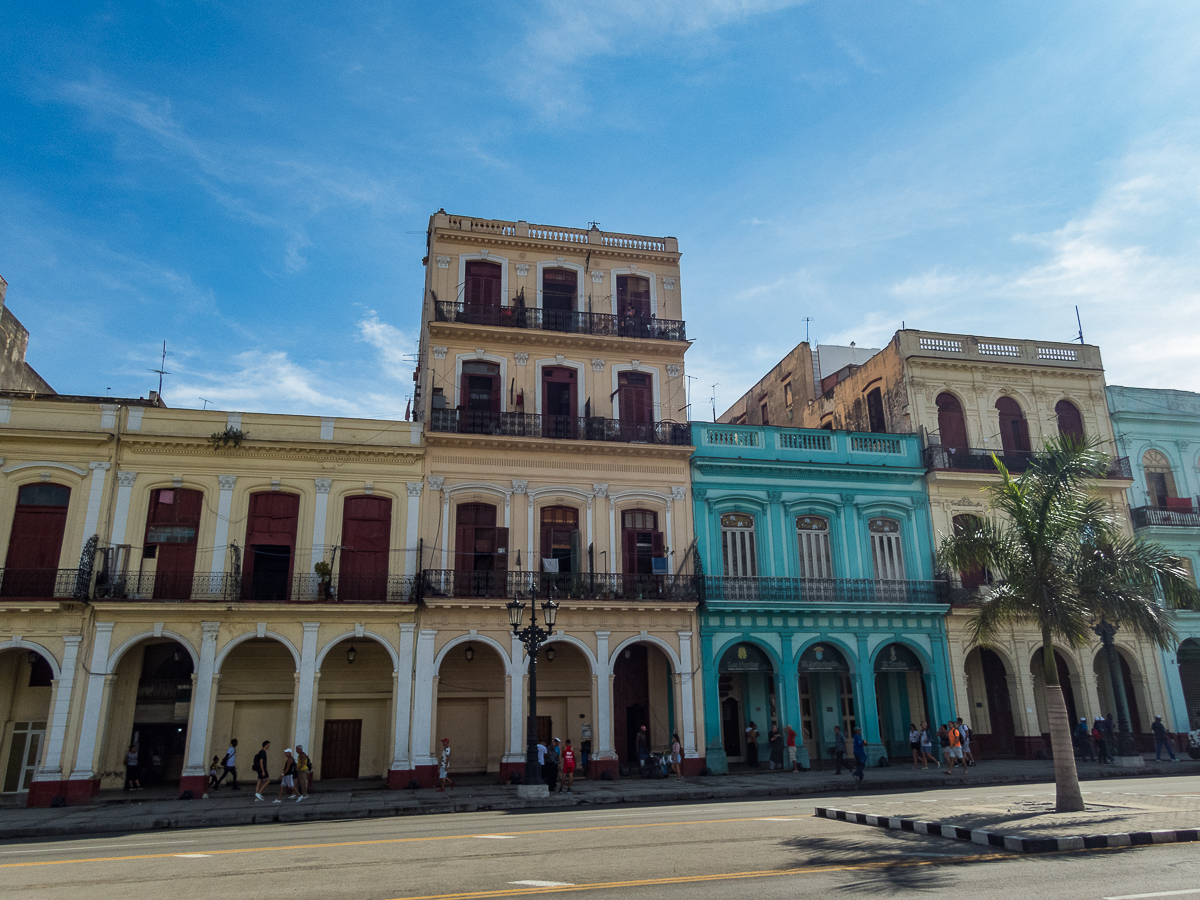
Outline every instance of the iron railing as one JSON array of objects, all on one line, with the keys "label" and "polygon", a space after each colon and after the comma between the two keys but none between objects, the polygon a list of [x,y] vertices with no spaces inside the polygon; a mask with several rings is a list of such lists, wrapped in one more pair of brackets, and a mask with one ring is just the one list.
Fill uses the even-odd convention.
[{"label": "iron railing", "polygon": [[450,301],[435,301],[434,306],[435,321],[603,336],[627,337],[674,341],[687,341],[685,322],[638,315],[629,316],[523,307],[518,305],[499,306]]},{"label": "iron railing", "polygon": [[1147,506],[1130,509],[1134,527],[1139,528],[1154,526],[1181,527],[1200,527],[1200,512],[1194,506],[1190,509],[1180,509],[1162,508],[1154,506]]},{"label": "iron railing", "polygon": [[706,576],[704,585],[705,601],[710,604],[724,603],[782,605],[810,604],[832,606],[852,606],[860,604],[948,604],[955,601],[957,590],[944,580],[811,579],[788,577],[736,577]]},{"label": "iron railing", "polygon": [[98,600],[145,601],[192,601],[233,602],[239,598],[240,578],[230,574],[198,573],[194,574],[165,572],[134,572],[118,575],[103,572],[98,575],[92,597]]},{"label": "iron railing", "polygon": [[[978,471],[995,473],[996,469],[993,454],[1011,472],[1024,472],[1036,455],[1033,451],[1005,452],[979,448],[952,448],[939,445],[931,445],[924,450],[924,461],[927,469],[945,471]],[[1111,479],[1133,479],[1129,457],[1112,458],[1103,477]]]},{"label": "iron railing", "polygon": [[535,587],[540,598],[662,602],[697,602],[701,599],[702,579],[691,575],[616,574],[604,573],[545,573],[492,571],[486,572],[443,570],[425,570],[422,574],[422,598],[497,598],[527,596]]},{"label": "iron railing", "polygon": [[630,422],[606,418],[545,415],[505,412],[498,413],[455,409],[432,409],[430,431],[434,432],[594,441],[605,442],[659,444],[682,446],[691,445],[690,425],[671,421],[649,422]]},{"label": "iron railing", "polygon": [[407,603],[416,602],[417,576],[391,575],[367,576],[344,575],[339,573],[332,576],[328,582],[323,582],[315,575],[295,576],[290,601],[295,602],[392,603]]},{"label": "iron railing", "polygon": [[0,570],[0,596],[7,597],[47,598],[68,599],[79,597],[86,599],[88,595],[88,583],[90,571],[77,569],[22,569],[9,568]]},{"label": "iron railing", "polygon": [[150,679],[139,681],[135,702],[139,705],[146,704],[162,705],[191,702],[192,686],[190,681],[181,682],[176,679]]}]

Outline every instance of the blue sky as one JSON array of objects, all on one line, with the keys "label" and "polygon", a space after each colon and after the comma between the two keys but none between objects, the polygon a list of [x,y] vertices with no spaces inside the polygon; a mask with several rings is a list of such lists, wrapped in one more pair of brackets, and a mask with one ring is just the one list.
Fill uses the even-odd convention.
[{"label": "blue sky", "polygon": [[172,405],[341,415],[398,416],[408,399],[423,280],[424,227],[439,206],[453,213],[678,237],[683,254],[681,282],[697,411],[703,411],[714,381],[720,411],[802,338],[808,316],[814,341],[881,346],[899,326],[1062,341],[1073,337],[1078,302],[1087,341],[1101,345],[1110,383],[1200,390],[1200,5],[1180,3],[787,2],[783,0],[373,3],[163,3],[8,2],[0,35],[0,274],[9,282],[8,305],[32,332],[29,361],[61,392],[142,396],[156,385],[157,348],[169,342],[165,399]]}]

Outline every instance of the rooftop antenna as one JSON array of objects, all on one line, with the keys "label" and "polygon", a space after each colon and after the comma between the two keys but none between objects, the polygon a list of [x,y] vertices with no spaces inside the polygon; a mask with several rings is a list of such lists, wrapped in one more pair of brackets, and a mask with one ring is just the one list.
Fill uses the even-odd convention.
[{"label": "rooftop antenna", "polygon": [[687,380],[687,406],[689,410],[689,414],[690,416],[691,402],[690,396],[691,386],[691,381],[698,380],[697,376],[684,375]]},{"label": "rooftop antenna", "polygon": [[148,370],[159,375],[158,388],[158,393],[161,397],[162,391],[162,384],[163,376],[171,373],[165,370],[165,358],[167,354],[166,347],[166,342],[164,339],[161,360],[159,368]]},{"label": "rooftop antenna", "polygon": [[1075,308],[1077,317],[1078,333],[1077,337],[1080,344],[1084,344],[1084,340],[1078,304]]},{"label": "rooftop antenna", "polygon": [[588,224],[591,229],[600,230],[600,223],[595,221],[590,221]]},{"label": "rooftop antenna", "polygon": [[720,383],[712,383],[712,390],[711,401],[713,413],[713,423],[715,424],[717,420],[716,414],[715,399],[715,388]]},{"label": "rooftop antenna", "polygon": [[204,405],[201,409],[207,410],[207,403],[215,402],[202,397],[197,397],[203,401]]},{"label": "rooftop antenna", "polygon": [[809,343],[809,324],[812,320],[811,317],[804,317],[803,320],[806,326],[806,336],[805,343]]}]

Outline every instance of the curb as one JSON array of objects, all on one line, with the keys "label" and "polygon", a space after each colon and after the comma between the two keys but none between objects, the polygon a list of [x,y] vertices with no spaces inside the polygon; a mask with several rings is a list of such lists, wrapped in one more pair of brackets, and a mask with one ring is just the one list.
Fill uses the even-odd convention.
[{"label": "curb", "polygon": [[1186,829],[1130,832],[1101,835],[1043,838],[1025,838],[947,824],[920,821],[906,818],[881,816],[818,807],[813,811],[816,817],[933,836],[939,836],[1027,854],[1086,849],[1099,849],[1181,842],[1194,842],[1200,840],[1200,829]]}]

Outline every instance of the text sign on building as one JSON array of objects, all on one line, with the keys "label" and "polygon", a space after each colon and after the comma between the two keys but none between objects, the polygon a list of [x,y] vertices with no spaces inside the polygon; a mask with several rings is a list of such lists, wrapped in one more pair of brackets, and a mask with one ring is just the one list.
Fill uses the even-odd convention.
[{"label": "text sign on building", "polygon": [[806,649],[799,659],[799,668],[800,672],[817,673],[828,672],[849,673],[849,667],[841,653],[836,648],[823,644],[816,644]]},{"label": "text sign on building", "polygon": [[763,652],[752,644],[741,643],[727,650],[723,656],[718,671],[723,674],[752,673],[773,673],[773,667],[770,661]]}]

